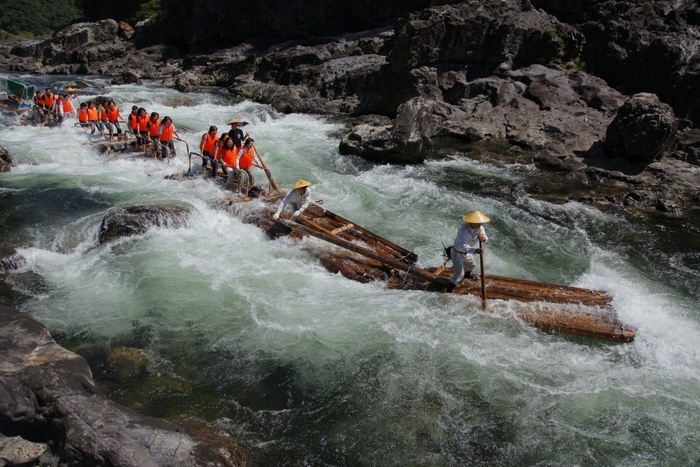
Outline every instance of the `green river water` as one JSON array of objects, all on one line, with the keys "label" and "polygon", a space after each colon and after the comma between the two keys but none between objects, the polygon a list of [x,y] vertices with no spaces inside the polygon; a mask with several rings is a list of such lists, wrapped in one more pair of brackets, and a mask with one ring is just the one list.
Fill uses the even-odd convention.
[{"label": "green river water", "polygon": [[[211,123],[222,129],[232,116],[251,122],[247,127],[281,187],[287,189],[300,177],[312,182],[313,197],[341,215],[418,253],[420,267],[440,265],[442,244],[452,242],[462,216],[477,208],[491,217],[486,265],[490,273],[602,290],[611,295],[621,321],[638,329],[634,343],[618,345],[538,331],[514,319],[508,303],[493,301],[488,312],[480,310],[480,299],[414,291],[387,290],[382,284],[360,284],[328,271],[290,239],[269,240],[260,230],[215,207],[222,189],[204,180],[170,181],[163,177],[188,169],[184,148],[170,165],[151,160],[108,157],[97,152],[80,129],[21,126],[13,115],[0,116],[0,142],[16,159],[11,173],[0,174],[0,241],[18,245],[28,264],[7,278],[29,297],[19,308],[47,325],[60,344],[97,355],[104,347],[137,347],[148,360],[147,374],[132,383],[106,380],[98,357],[93,371],[99,384],[112,398],[146,414],[172,419],[189,418],[206,422],[250,452],[252,466],[687,466],[700,464],[700,234],[689,224],[681,220],[639,218],[601,211],[579,203],[552,204],[525,196],[512,197],[509,187],[535,174],[532,166],[515,164],[496,166],[458,155],[416,166],[377,165],[338,154],[340,124],[310,115],[279,115],[267,107],[248,102],[235,104],[218,92],[182,95],[151,84],[85,90],[80,98],[106,93],[127,110],[133,103],[169,116],[192,150]],[[187,229],[152,229],[146,234],[99,246],[95,240],[103,216],[115,207],[173,201],[191,204],[195,210]],[[61,84],[56,78],[41,78],[40,86]]]}]

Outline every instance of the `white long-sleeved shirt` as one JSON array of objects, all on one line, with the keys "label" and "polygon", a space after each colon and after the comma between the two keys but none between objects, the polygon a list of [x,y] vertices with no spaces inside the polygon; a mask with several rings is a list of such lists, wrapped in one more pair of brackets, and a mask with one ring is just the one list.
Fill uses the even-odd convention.
[{"label": "white long-sleeved shirt", "polygon": [[301,207],[297,209],[302,212],[307,208],[311,201],[311,191],[308,186],[304,195],[300,194],[299,190],[292,190],[287,194],[283,200],[279,205],[276,214],[278,217],[281,213],[289,203],[294,203]]},{"label": "white long-sleeved shirt", "polygon": [[457,235],[452,246],[457,252],[465,254],[474,254],[477,248],[479,234],[484,236],[486,240],[484,242],[489,241],[482,224],[473,230],[468,223],[464,223],[458,230]]}]

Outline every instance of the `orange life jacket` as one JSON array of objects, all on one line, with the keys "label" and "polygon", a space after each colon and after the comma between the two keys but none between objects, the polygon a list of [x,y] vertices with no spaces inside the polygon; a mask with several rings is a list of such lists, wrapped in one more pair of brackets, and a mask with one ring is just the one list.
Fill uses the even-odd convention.
[{"label": "orange life jacket", "polygon": [[129,121],[128,125],[131,130],[136,130],[138,127],[138,116],[132,112],[132,113],[129,114]]},{"label": "orange life jacket", "polygon": [[148,130],[148,126],[149,120],[148,116],[143,116],[138,118],[138,127],[140,132],[145,132]]},{"label": "orange life jacket", "polygon": [[79,122],[83,122],[83,123],[87,122],[89,118],[88,116],[89,112],[89,108],[81,108],[79,111],[78,116]]},{"label": "orange life jacket", "polygon": [[87,113],[88,111],[88,116],[90,121],[95,121],[99,118],[98,117],[97,109],[93,107],[94,108],[88,108]]},{"label": "orange life jacket", "polygon": [[205,133],[202,137],[203,140],[206,135],[207,139],[202,150],[207,152],[210,154],[214,154],[215,148],[215,146],[218,140],[216,137],[212,136],[208,133]]},{"label": "orange life jacket", "polygon": [[113,123],[117,121],[119,116],[118,108],[115,106],[114,108],[110,108],[107,113],[107,118],[110,123]]},{"label": "orange life jacket", "polygon": [[71,112],[72,110],[72,103],[68,100],[63,100],[62,104],[63,112],[66,114]]},{"label": "orange life jacket", "polygon": [[107,112],[104,106],[100,105],[98,111],[99,109],[99,119],[102,121],[106,121],[107,119]]},{"label": "orange life jacket", "polygon": [[221,159],[226,165],[231,167],[235,167],[235,162],[236,158],[237,148],[234,147],[230,149],[225,149],[223,150]]},{"label": "orange life jacket", "polygon": [[160,125],[160,119],[159,119],[154,122],[153,120],[149,120],[151,123],[151,128],[149,132],[148,133],[152,136],[158,136],[158,128]]},{"label": "orange life jacket", "polygon": [[243,153],[239,161],[239,167],[242,169],[246,169],[251,168],[254,155],[254,148],[247,149],[244,147],[240,149],[242,149]]},{"label": "orange life jacket", "polygon": [[51,108],[53,104],[54,101],[53,94],[52,94],[48,92],[44,94],[44,104],[47,108]]},{"label": "orange life jacket", "polygon": [[167,142],[171,140],[173,135],[173,128],[174,128],[172,124],[171,124],[167,126],[161,125],[160,136],[160,141],[163,142]]}]

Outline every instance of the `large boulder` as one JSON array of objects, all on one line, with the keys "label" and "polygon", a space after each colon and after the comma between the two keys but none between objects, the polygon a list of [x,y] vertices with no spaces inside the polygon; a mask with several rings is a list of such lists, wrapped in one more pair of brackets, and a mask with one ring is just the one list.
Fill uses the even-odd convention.
[{"label": "large boulder", "polygon": [[184,227],[188,225],[190,215],[193,210],[192,205],[172,204],[159,204],[161,205],[133,206],[125,208],[117,208],[106,215],[103,219],[98,236],[98,243],[103,244],[124,237],[146,233],[151,227],[174,228]]},{"label": "large boulder", "polygon": [[15,309],[0,305],[0,352],[3,357],[0,363],[0,424],[11,427],[13,432],[37,441],[51,441],[61,462],[67,465],[94,465],[120,467],[144,467],[189,466],[197,465],[194,455],[195,441],[180,427],[164,421],[141,415],[110,400],[95,387],[89,367],[83,358],[58,346],[53,340],[45,326]]},{"label": "large boulder", "polygon": [[0,172],[10,172],[12,163],[13,163],[13,157],[9,154],[7,150],[0,146]]},{"label": "large boulder", "polygon": [[617,115],[607,129],[605,140],[605,148],[607,153],[614,157],[619,157],[634,163],[648,163],[659,159],[669,151],[675,142],[677,130],[677,120],[670,106],[661,102],[656,95],[648,93],[641,93],[633,96],[621,107]]}]

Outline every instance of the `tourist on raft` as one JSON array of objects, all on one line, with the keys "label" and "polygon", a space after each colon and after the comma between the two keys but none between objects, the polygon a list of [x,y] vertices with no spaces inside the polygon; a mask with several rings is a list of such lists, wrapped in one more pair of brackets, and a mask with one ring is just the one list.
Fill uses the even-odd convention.
[{"label": "tourist on raft", "polygon": [[163,120],[158,129],[158,134],[160,145],[160,150],[162,155],[162,159],[165,160],[171,157],[175,157],[176,155],[173,139],[174,136],[179,139],[180,137],[174,126],[170,117],[166,116]]},{"label": "tourist on raft", "polygon": [[122,130],[119,123],[119,119],[121,118],[118,108],[114,101],[109,101],[107,111],[107,119],[109,131],[109,139],[110,141],[114,140],[116,130],[116,139],[119,140],[122,133]]},{"label": "tourist on raft", "polygon": [[82,102],[79,109],[78,114],[78,121],[80,126],[86,129],[92,126],[89,120],[88,108],[88,104],[86,102]]},{"label": "tourist on raft", "polygon": [[209,131],[202,135],[199,147],[202,160],[202,176],[206,173],[207,162],[211,165],[212,171],[212,177],[216,178],[216,164],[215,160],[217,151],[216,151],[218,140],[217,136],[218,128],[213,125],[209,127]]},{"label": "tourist on raft", "polygon": [[153,158],[155,159],[159,151],[159,129],[161,124],[158,112],[151,112],[150,119],[148,125],[148,131],[153,148]]},{"label": "tourist on raft", "polygon": [[93,101],[89,101],[88,104],[88,120],[91,126],[91,134],[96,134],[94,133],[99,130],[103,132],[101,123],[99,119],[99,113]]},{"label": "tourist on raft", "polygon": [[252,166],[258,167],[268,173],[268,170],[264,168],[258,161],[255,153],[254,140],[251,138],[247,138],[243,146],[237,152],[235,164],[236,174],[238,177],[238,182],[236,188],[237,192],[241,194],[241,187],[246,185],[246,195],[249,189],[249,188],[254,186],[255,182],[252,170]]},{"label": "tourist on raft", "polygon": [[247,132],[245,133],[239,128],[248,124],[233,117],[228,123],[231,127],[228,134],[234,141],[234,143],[237,148],[241,148],[245,139],[250,137]]},{"label": "tourist on raft", "polygon": [[[301,215],[308,207],[311,202],[311,192],[310,188],[311,183],[302,179],[299,179],[292,188],[292,189],[280,203],[276,212],[273,216],[273,220],[278,220],[281,214],[289,204],[294,212],[291,217],[293,219]],[[325,208],[321,207],[321,208],[325,214]]]},{"label": "tourist on raft", "polygon": [[453,244],[450,248],[450,257],[453,263],[454,273],[446,290],[450,294],[463,278],[470,279],[477,279],[472,273],[476,266],[473,255],[476,254],[483,254],[484,248],[475,247],[479,241],[484,242],[489,241],[482,224],[487,223],[491,220],[481,212],[477,210],[463,217],[464,224],[460,226]]},{"label": "tourist on raft", "polygon": [[137,124],[137,128],[136,139],[137,137],[136,148],[141,147],[145,155],[147,143],[150,140],[149,131],[149,124],[150,120],[147,112],[145,108],[142,107],[138,109]]},{"label": "tourist on raft", "polygon": [[139,115],[138,117],[139,109],[137,105],[133,105],[130,113],[127,119],[127,125],[129,130],[136,139],[136,144],[135,149],[140,150],[139,140],[137,136],[138,132],[138,121]]}]

